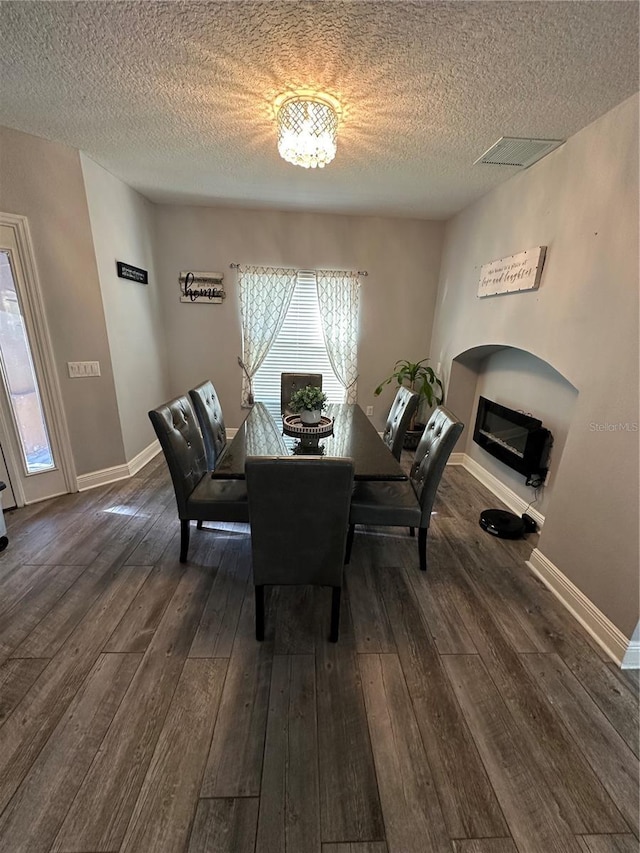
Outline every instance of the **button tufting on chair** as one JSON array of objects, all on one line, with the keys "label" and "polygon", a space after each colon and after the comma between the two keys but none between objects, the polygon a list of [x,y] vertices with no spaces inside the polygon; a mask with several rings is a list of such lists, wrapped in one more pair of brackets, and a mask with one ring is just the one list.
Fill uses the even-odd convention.
[{"label": "button tufting on chair", "polygon": [[203,438],[207,462],[207,466],[210,471],[214,470],[218,459],[226,447],[226,433],[221,406],[213,384],[207,380],[189,391],[189,395],[193,404]]},{"label": "button tufting on chair", "polygon": [[383,435],[383,439],[397,460],[400,460],[404,439],[411,420],[418,407],[419,398],[418,394],[401,385],[388,414],[387,421]]},{"label": "button tufting on chair", "polygon": [[[433,504],[441,477],[448,459],[464,427],[451,412],[442,406],[434,410],[416,451],[409,481],[367,482],[356,482],[351,503],[349,537],[347,549],[347,563],[349,559],[356,524],[419,528],[418,544],[420,569],[426,571],[426,542]],[[431,434],[437,424],[436,434]]]},{"label": "button tufting on chair", "polygon": [[[181,527],[180,561],[186,563],[188,552],[191,520],[196,520],[199,527],[203,521],[248,522],[248,510],[246,486],[242,480],[214,480],[208,472],[203,441],[187,397],[179,397],[149,412],[149,416],[165,456],[173,484]],[[180,430],[176,429],[175,422],[182,408],[183,424]]]}]

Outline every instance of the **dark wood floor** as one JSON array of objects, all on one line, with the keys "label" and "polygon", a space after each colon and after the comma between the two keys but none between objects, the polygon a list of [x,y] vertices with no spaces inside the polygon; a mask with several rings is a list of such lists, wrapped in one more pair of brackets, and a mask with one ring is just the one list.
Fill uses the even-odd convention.
[{"label": "dark wood floor", "polygon": [[[632,853],[638,850],[638,679],[617,669],[523,565],[533,543],[494,540],[476,525],[480,509],[498,503],[462,468],[447,468],[430,531],[428,574],[418,572],[416,543],[403,531],[358,531],[348,572],[339,644],[328,644],[330,592],[319,588],[273,589],[267,600],[267,641],[254,642],[249,532],[243,525],[218,525],[214,532],[193,530],[189,564],[178,564],[178,521],[162,458],[129,481],[8,513],[10,548],[0,556],[0,850],[4,853],[116,853],[251,853],[407,853],[433,851],[456,853]],[[283,548],[294,534],[283,520]]]}]

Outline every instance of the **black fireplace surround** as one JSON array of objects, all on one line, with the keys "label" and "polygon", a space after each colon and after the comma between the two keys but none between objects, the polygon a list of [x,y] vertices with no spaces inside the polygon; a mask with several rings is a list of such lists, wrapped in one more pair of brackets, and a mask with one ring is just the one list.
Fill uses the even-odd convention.
[{"label": "black fireplace surround", "polygon": [[474,441],[490,454],[527,478],[543,482],[548,471],[548,458],[552,440],[551,432],[542,426],[542,422],[528,414],[516,411],[480,396],[473,437]]}]

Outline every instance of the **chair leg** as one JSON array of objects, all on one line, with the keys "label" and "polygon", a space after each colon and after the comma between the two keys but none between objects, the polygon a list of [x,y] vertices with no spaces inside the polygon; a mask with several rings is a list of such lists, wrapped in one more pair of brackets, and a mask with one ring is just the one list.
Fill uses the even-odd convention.
[{"label": "chair leg", "polygon": [[203,528],[203,522],[204,521],[201,520],[197,521],[197,528],[198,530],[202,530]]},{"label": "chair leg", "polygon": [[349,527],[347,536],[346,545],[345,564],[349,564],[350,560],[354,536],[355,528],[355,524],[351,524]]},{"label": "chair leg", "polygon": [[181,540],[179,561],[183,563],[187,562],[187,558],[189,546],[190,532],[190,520],[181,519]]},{"label": "chair leg", "polygon": [[341,596],[341,587],[332,587],[332,594],[331,619],[330,637],[329,638],[332,643],[338,642]]},{"label": "chair leg", "polygon": [[419,556],[419,566],[421,571],[426,572],[427,568],[426,557],[426,545],[428,528],[419,528],[418,546]]},{"label": "chair leg", "polygon": [[255,624],[256,640],[261,642],[264,638],[264,585],[255,585]]},{"label": "chair leg", "polygon": [[415,529],[414,527],[410,527],[409,530],[409,535],[412,537],[416,536],[415,535]]}]

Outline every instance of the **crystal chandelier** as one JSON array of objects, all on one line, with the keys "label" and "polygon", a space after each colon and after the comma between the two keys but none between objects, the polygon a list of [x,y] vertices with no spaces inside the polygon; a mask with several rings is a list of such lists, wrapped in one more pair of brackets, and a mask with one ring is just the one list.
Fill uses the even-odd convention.
[{"label": "crystal chandelier", "polygon": [[334,159],[336,151],[336,135],[338,120],[337,113],[331,99],[319,95],[307,96],[294,95],[285,99],[280,105],[277,113],[278,129],[278,150],[282,158],[288,162],[307,168],[322,168]]}]

